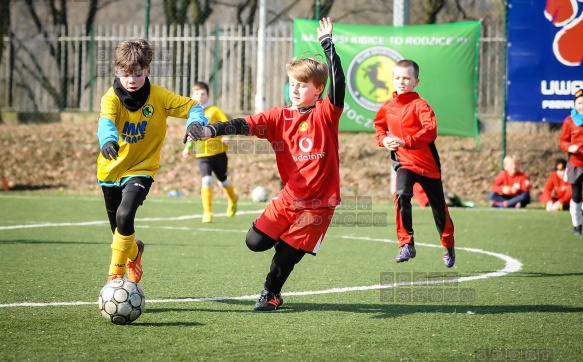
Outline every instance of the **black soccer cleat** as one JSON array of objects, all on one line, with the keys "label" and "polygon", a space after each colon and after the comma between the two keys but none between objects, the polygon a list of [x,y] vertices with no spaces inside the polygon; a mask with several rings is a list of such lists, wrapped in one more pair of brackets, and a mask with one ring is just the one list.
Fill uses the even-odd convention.
[{"label": "black soccer cleat", "polygon": [[451,248],[444,248],[443,261],[446,267],[449,268],[453,267],[455,263],[455,251],[454,247],[449,247]]},{"label": "black soccer cleat", "polygon": [[273,311],[277,309],[283,305],[283,301],[282,297],[280,293],[272,293],[265,289],[264,288],[259,299],[256,303],[254,307],[254,311]]}]

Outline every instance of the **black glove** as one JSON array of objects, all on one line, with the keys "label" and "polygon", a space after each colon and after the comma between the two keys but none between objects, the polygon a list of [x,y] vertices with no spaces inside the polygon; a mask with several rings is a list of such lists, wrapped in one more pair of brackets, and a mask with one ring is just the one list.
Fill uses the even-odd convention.
[{"label": "black glove", "polygon": [[183,140],[183,143],[186,143],[188,141],[198,141],[202,139],[203,127],[199,122],[193,121],[188,127],[186,133]]},{"label": "black glove", "polygon": [[101,150],[102,156],[108,160],[112,159],[117,160],[118,155],[118,151],[120,147],[118,143],[115,141],[107,141],[103,146]]}]

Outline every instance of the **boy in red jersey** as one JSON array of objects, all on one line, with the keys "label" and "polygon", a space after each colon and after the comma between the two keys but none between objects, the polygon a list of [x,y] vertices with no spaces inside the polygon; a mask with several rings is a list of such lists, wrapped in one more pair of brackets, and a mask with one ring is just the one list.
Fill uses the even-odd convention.
[{"label": "boy in red jersey", "polygon": [[492,202],[491,206],[501,208],[522,208],[529,204],[531,200],[530,193],[531,184],[527,175],[520,170],[520,163],[518,157],[514,156],[506,156],[503,161],[504,166],[504,170],[499,173],[495,178],[493,184],[489,193],[489,197]]},{"label": "boy in red jersey", "polygon": [[572,194],[569,208],[572,219],[574,235],[581,235],[582,231],[582,212],[581,208],[582,204],[583,172],[583,89],[579,89],[574,96],[574,106],[570,115],[565,118],[559,140],[559,144],[561,149],[569,154],[567,170],[567,181],[571,184]]},{"label": "boy in red jersey", "polygon": [[399,242],[399,252],[395,259],[397,263],[407,261],[417,255],[414,245],[414,231],[412,225],[412,200],[414,183],[419,183],[427,195],[444,251],[442,259],[446,267],[451,268],[455,262],[454,237],[454,227],[445,201],[441,177],[440,160],[435,144],[437,133],[436,118],[431,106],[413,90],[419,83],[419,66],[413,60],[401,60],[395,64],[393,72],[393,81],[396,91],[392,97],[381,106],[374,119],[377,144],[389,150],[393,168],[396,173],[396,191],[394,195],[397,234]]},{"label": "boy in red jersey", "polygon": [[[306,253],[316,255],[331,221],[335,208],[340,202],[340,186],[338,145],[338,131],[340,118],[343,111],[345,91],[345,79],[339,57],[336,53],[332,39],[333,24],[329,18],[322,18],[317,31],[328,65],[313,58],[294,58],[286,66],[289,82],[289,93],[292,104],[285,107],[276,107],[257,114],[203,127],[194,125],[188,129],[185,139],[202,140],[226,134],[252,135],[269,140],[275,152],[277,166],[284,188],[273,198],[264,211],[254,222],[246,237],[246,245],[253,251],[260,252],[275,247],[275,253],[260,297],[254,307],[255,311],[270,311],[278,309],[282,304],[281,289],[294,268]],[[327,97],[321,98],[329,77],[330,81]]]},{"label": "boy in red jersey", "polygon": [[539,200],[543,205],[547,211],[557,211],[568,210],[569,208],[571,197],[571,186],[565,179],[565,171],[567,163],[567,160],[563,159],[557,159],[555,163],[555,169],[548,177],[542,191],[539,196]]}]

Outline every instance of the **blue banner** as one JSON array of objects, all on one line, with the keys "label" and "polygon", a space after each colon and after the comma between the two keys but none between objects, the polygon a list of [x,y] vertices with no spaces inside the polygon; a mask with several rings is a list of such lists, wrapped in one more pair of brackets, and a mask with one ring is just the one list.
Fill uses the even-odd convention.
[{"label": "blue banner", "polygon": [[507,98],[506,109],[507,121],[522,121],[562,123],[574,105],[573,94],[579,89],[583,88],[583,3],[576,0],[508,0]]}]

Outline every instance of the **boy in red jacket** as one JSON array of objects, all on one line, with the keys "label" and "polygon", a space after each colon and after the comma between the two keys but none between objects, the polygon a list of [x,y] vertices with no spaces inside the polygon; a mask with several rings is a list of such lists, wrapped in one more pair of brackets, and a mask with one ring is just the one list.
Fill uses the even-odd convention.
[{"label": "boy in red jacket", "polygon": [[503,162],[504,166],[504,170],[499,173],[495,178],[489,194],[489,197],[492,202],[491,206],[501,208],[523,208],[530,203],[530,190],[531,184],[527,175],[520,170],[520,163],[518,157],[512,155],[505,157]]},{"label": "boy in red jacket", "polygon": [[567,180],[571,185],[572,191],[572,195],[569,208],[571,215],[574,228],[573,235],[581,235],[582,231],[582,210],[581,210],[583,182],[583,89],[579,89],[574,96],[574,107],[568,117],[564,120],[560,136],[559,143],[561,149],[569,154],[567,170]]},{"label": "boy in red jacket", "polygon": [[571,186],[565,179],[565,171],[567,163],[566,159],[557,159],[555,163],[555,169],[549,176],[539,196],[539,200],[543,205],[547,211],[555,211],[568,210],[569,208],[572,193],[571,190]]},{"label": "boy in red jacket", "polygon": [[377,144],[389,150],[393,168],[396,173],[396,191],[394,195],[397,234],[399,241],[399,252],[395,259],[397,263],[406,261],[416,256],[412,223],[412,207],[413,187],[415,183],[419,183],[427,195],[434,216],[434,220],[444,249],[443,260],[446,267],[451,268],[455,262],[454,239],[454,226],[445,202],[441,177],[440,160],[435,144],[437,133],[436,116],[429,104],[413,90],[419,83],[419,66],[413,60],[401,60],[395,64],[393,72],[393,81],[396,91],[391,98],[381,106],[374,119]]}]

